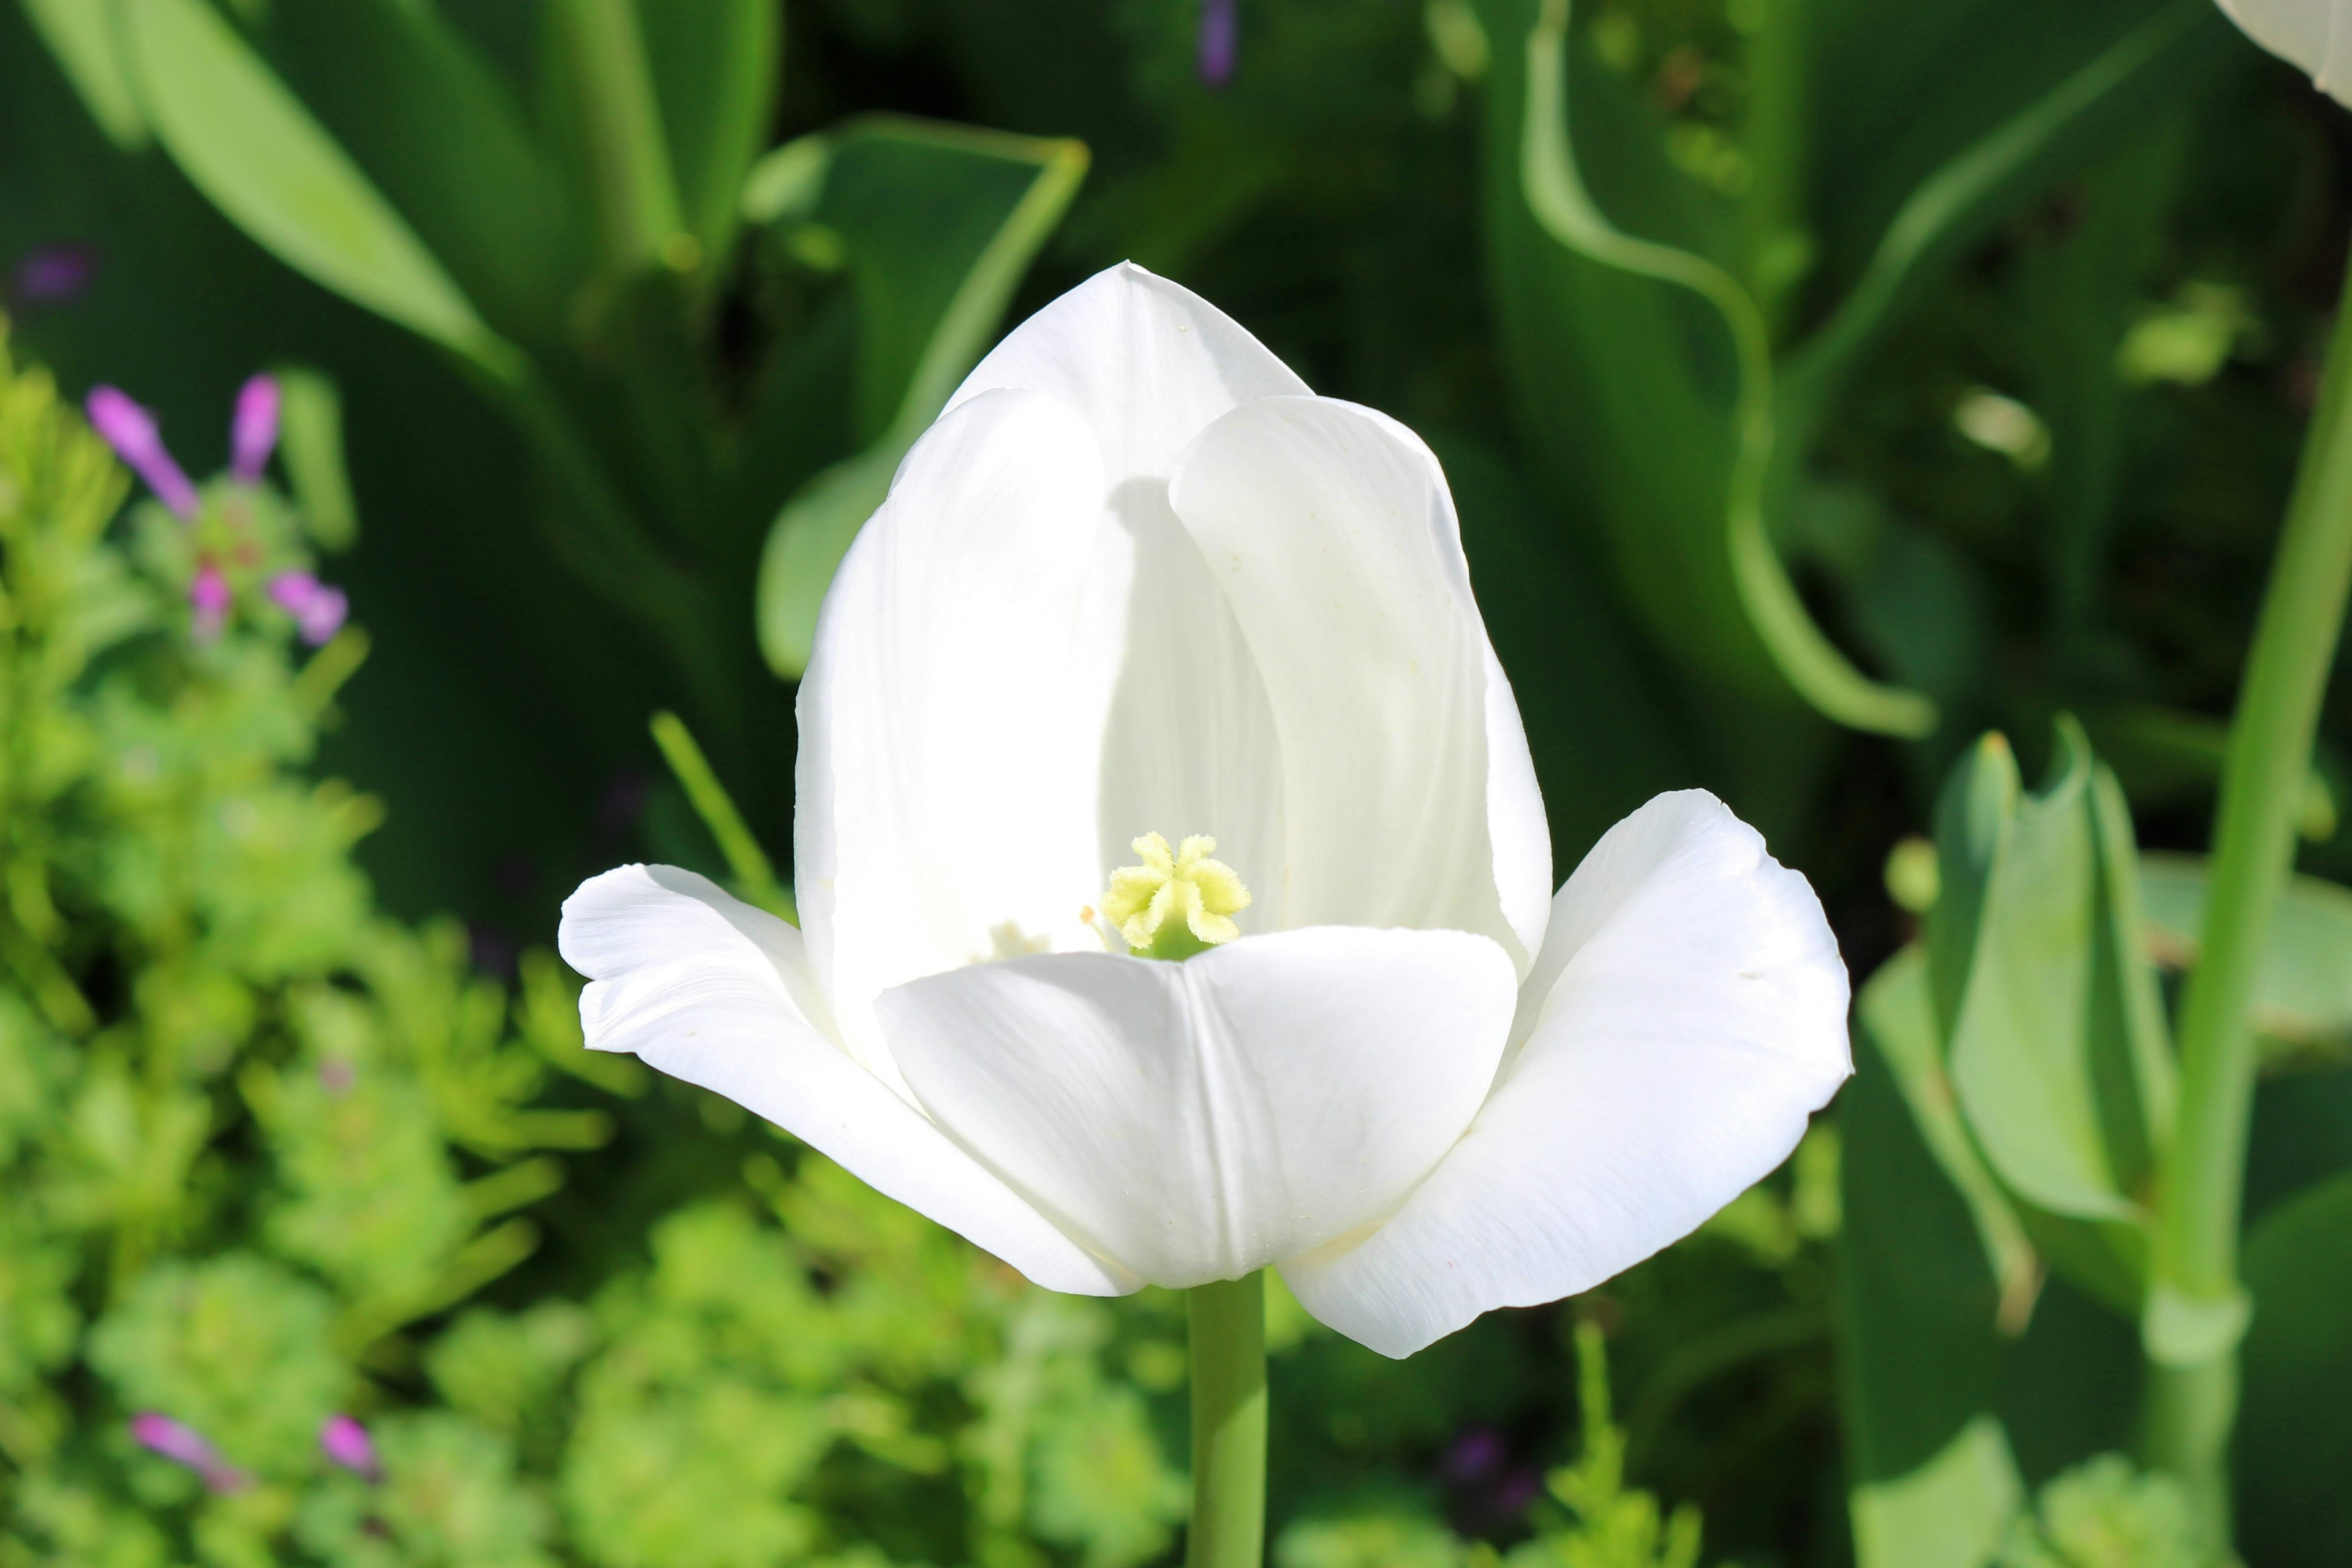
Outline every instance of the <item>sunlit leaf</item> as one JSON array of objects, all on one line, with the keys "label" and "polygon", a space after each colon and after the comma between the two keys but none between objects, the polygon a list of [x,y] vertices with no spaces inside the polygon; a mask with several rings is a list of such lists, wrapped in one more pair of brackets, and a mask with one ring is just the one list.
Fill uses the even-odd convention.
[{"label": "sunlit leaf", "polygon": [[156,133],[192,181],[258,243],[324,287],[502,374],[512,367],[514,352],[487,329],[472,306],[413,231],[232,28],[204,0],[122,0],[136,79]]},{"label": "sunlit leaf", "polygon": [[[1076,192],[1088,162],[1082,144],[1006,136],[895,117],[877,117],[845,127],[835,137],[816,216],[843,237],[859,316],[855,419],[866,448],[812,479],[784,508],[771,531],[760,571],[758,625],[761,647],[772,669],[790,678],[804,668],[814,635],[816,611],[841,555],[886,494],[897,464],[987,346],[1015,286]],[[795,146],[778,155],[803,157]]]}]

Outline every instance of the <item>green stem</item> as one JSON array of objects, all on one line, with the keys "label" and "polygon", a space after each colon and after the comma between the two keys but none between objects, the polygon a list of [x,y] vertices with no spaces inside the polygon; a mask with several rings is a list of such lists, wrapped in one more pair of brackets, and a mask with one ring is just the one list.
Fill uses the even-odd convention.
[{"label": "green stem", "polygon": [[2201,953],[2185,988],[2179,1033],[2182,1065],[2179,1123],[2159,1189],[2147,1341],[2152,1363],[2147,1439],[2150,1459],[2187,1483],[2217,1542],[2227,1537],[2227,1449],[2236,1405],[2236,1343],[2245,1313],[2237,1268],[2245,1159],[2256,1066],[2251,1001],[2276,904],[2291,873],[2295,833],[2321,703],[2352,584],[2352,331],[2339,317],[2320,395],[2257,625],[2225,759]]},{"label": "green stem", "polygon": [[682,213],[634,0],[559,0],[549,18],[559,32],[576,98],[574,107],[593,179],[594,205],[608,261],[617,271],[634,271],[661,262],[665,247],[684,230]]},{"label": "green stem", "polygon": [[772,863],[682,720],[668,710],[657,710],[650,719],[649,731],[688,798],[711,834],[748,900],[788,921],[797,923],[796,905],[776,879]]},{"label": "green stem", "polygon": [[1198,1286],[1189,1292],[1193,1495],[1186,1557],[1187,1568],[1259,1568],[1264,1553],[1267,1405],[1265,1355],[1263,1272],[1254,1271],[1241,1279]]},{"label": "green stem", "polygon": [[1749,89],[1745,142],[1753,178],[1742,212],[1748,286],[1775,339],[1780,338],[1810,259],[1811,243],[1805,214],[1809,96],[1808,0],[1768,0],[1748,52]]}]

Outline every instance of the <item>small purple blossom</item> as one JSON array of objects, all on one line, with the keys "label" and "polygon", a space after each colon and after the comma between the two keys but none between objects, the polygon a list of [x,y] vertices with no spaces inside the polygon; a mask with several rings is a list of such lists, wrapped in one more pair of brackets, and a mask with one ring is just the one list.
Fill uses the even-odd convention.
[{"label": "small purple blossom", "polygon": [[295,571],[279,574],[270,579],[268,590],[271,599],[293,616],[303,640],[314,647],[326,643],[341,627],[348,612],[348,598],[341,590],[321,583],[310,572]]},{"label": "small purple blossom", "polygon": [[330,1416],[321,1426],[319,1439],[321,1451],[331,1462],[371,1482],[381,1481],[383,1473],[372,1437],[361,1422],[349,1415],[338,1414]]},{"label": "small purple blossom", "polygon": [[193,519],[198,510],[198,493],[162,443],[152,415],[111,385],[101,385],[92,390],[86,400],[87,414],[95,430],[171,510],[184,519]]},{"label": "small purple blossom", "polygon": [[1238,40],[1237,0],[1202,0],[1197,37],[1196,68],[1201,81],[1212,88],[1222,88],[1233,78],[1237,58]]},{"label": "small purple blossom", "polygon": [[247,380],[241,388],[235,406],[232,432],[232,475],[247,485],[258,481],[278,439],[280,398],[278,384],[273,376],[259,374]]},{"label": "small purple blossom", "polygon": [[134,1415],[130,1423],[130,1434],[142,1447],[195,1471],[208,1490],[218,1493],[236,1491],[248,1485],[248,1478],[223,1457],[200,1433],[184,1424],[159,1413],[146,1412]]},{"label": "small purple blossom", "polygon": [[25,255],[11,274],[9,293],[21,306],[38,307],[68,304],[81,296],[94,280],[100,267],[97,253],[91,247],[73,242],[39,247]]},{"label": "small purple blossom", "polygon": [[349,1092],[355,1084],[357,1074],[355,1067],[350,1062],[338,1058],[329,1058],[321,1062],[318,1069],[318,1079],[322,1089],[331,1097],[339,1099]]},{"label": "small purple blossom", "polygon": [[1439,1467],[1446,1479],[1460,1485],[1484,1480],[1501,1468],[1508,1458],[1507,1446],[1500,1434],[1489,1426],[1473,1426],[1461,1433],[1446,1450]]},{"label": "small purple blossom", "polygon": [[206,562],[200,565],[190,586],[190,599],[194,616],[194,636],[198,642],[215,641],[221,634],[233,601],[232,590],[218,565]]}]

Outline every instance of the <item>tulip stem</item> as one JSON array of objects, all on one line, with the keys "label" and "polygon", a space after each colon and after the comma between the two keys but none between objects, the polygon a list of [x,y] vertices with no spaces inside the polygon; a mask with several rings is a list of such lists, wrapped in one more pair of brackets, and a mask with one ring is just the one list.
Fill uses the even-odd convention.
[{"label": "tulip stem", "polygon": [[1259,1568],[1264,1555],[1267,1403],[1265,1350],[1265,1282],[1262,1269],[1238,1279],[1199,1286],[1188,1291],[1192,1405],[1192,1500],[1186,1558],[1187,1568]]},{"label": "tulip stem", "polygon": [[[2151,1358],[2147,1439],[2149,1459],[2184,1482],[2215,1542],[2228,1539],[2228,1445],[2236,1413],[2237,1341],[2245,1305],[2237,1274],[2244,1170],[2258,1055],[2252,1016],[2255,977],[2293,863],[2295,830],[2321,705],[2352,585],[2352,324],[2340,310],[2321,390],[2246,666],[2226,753],[2200,953],[2184,990],[2179,1033],[2182,1074],[2179,1121],[2158,1187],[2148,1344]],[[2189,1331],[2164,1332],[2160,1311]]]}]

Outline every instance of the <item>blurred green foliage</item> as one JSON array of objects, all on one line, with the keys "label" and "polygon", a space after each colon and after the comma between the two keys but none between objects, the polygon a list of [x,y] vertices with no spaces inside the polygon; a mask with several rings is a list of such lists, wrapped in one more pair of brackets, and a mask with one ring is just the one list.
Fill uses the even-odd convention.
[{"label": "blurred green foliage", "polygon": [[[188,535],[124,483],[38,371],[9,374],[0,436],[0,1563],[1138,1564],[1168,1558],[1183,1507],[1180,1310],[1049,1298],[717,1101],[579,1049],[572,984],[542,948],[576,879],[631,857],[738,872],[790,842],[790,685],[825,576],[911,437],[1003,319],[1126,256],[1201,289],[1330,393],[1398,415],[1443,455],[1491,632],[1522,704],[1562,867],[1653,791],[1706,785],[1821,888],[1859,984],[1856,1081],[1786,1169],[1687,1240],[1576,1307],[1497,1315],[1400,1366],[1318,1331],[1276,1294],[1273,1510],[1280,1564],[1688,1563],[1697,1554],[1738,1563],[2159,1568],[2200,1561],[2166,1483],[2131,1468],[2147,1336],[2147,1191],[2170,1094],[2168,1010],[2197,951],[2209,814],[2235,682],[2312,391],[2351,209],[2347,121],[2193,0],[1241,0],[1231,79],[1202,79],[1197,0],[29,0],[0,9],[0,250],[18,339],[72,387],[128,386],[187,451],[254,365],[289,363],[286,497],[215,482],[205,503],[288,565],[331,547],[362,622],[314,654],[251,592],[219,641],[190,640]],[[2352,1227],[2352,838],[2336,833],[2352,699],[2335,693],[2305,799],[2303,864],[2260,982],[2266,1061],[2249,1177],[2239,1548],[2255,1565],[2350,1563]],[[246,1480],[224,1492],[127,1435],[142,1412],[184,1422]],[[709,751],[678,788],[646,731],[674,709]],[[323,1458],[320,1422],[361,1418],[379,1479]],[[1608,1325],[1617,1416],[1578,1321]],[[715,779],[743,821],[705,828]]]}]

